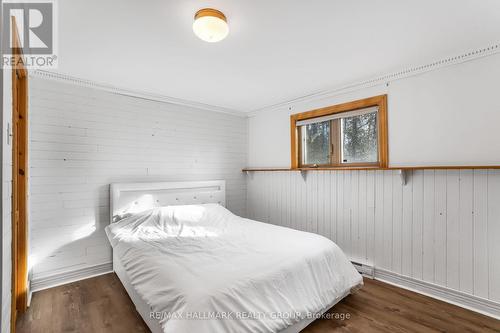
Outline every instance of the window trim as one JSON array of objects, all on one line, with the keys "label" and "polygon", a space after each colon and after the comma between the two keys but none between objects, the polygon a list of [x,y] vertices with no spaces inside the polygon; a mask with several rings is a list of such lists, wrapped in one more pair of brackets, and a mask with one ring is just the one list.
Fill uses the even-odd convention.
[{"label": "window trim", "polygon": [[[387,114],[387,95],[381,95],[372,97],[345,103],[326,107],[305,112],[294,114],[290,116],[291,126],[291,169],[311,168],[315,167],[337,169],[335,168],[363,167],[384,168],[388,168],[388,147]],[[369,107],[378,107],[378,113],[377,117],[378,125],[378,162],[372,163],[347,163],[320,165],[314,166],[301,164],[301,151],[300,140],[301,136],[300,129],[297,125],[297,121],[310,119],[362,109]],[[337,130],[330,129],[330,140],[332,144],[333,135],[340,135],[340,128]],[[340,155],[340,147],[336,147],[336,153]]]}]

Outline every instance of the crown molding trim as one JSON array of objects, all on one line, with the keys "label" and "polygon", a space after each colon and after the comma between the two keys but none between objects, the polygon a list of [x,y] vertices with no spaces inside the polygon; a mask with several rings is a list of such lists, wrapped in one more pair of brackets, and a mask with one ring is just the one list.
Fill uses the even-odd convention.
[{"label": "crown molding trim", "polygon": [[37,69],[30,72],[30,77],[39,78],[67,83],[79,86],[105,91],[110,93],[148,100],[158,102],[177,105],[199,109],[215,112],[229,114],[241,117],[247,117],[247,113],[226,108],[188,100],[181,99],[159,94],[155,94],[143,91],[128,89],[94,81],[76,77],[61,73]]},{"label": "crown molding trim", "polygon": [[159,94],[155,94],[143,91],[122,88],[107,84],[80,78],[56,72],[37,69],[30,72],[30,76],[73,84],[105,91],[116,94],[159,102],[184,106],[215,112],[229,114],[241,117],[252,117],[262,112],[275,110],[292,106],[293,104],[319,100],[383,84],[388,84],[392,82],[450,66],[455,65],[493,55],[500,53],[500,42],[485,47],[463,52],[457,55],[452,56],[421,65],[405,68],[401,70],[385,74],[364,80],[353,82],[328,89],[315,92],[289,100],[267,106],[251,111],[238,111],[226,108],[193,101],[186,100]]},{"label": "crown molding trim", "polygon": [[348,84],[335,87],[330,89],[314,92],[294,99],[271,105],[255,110],[248,112],[247,115],[251,117],[265,111],[270,111],[289,107],[296,103],[301,103],[323,99],[363,89],[372,87],[383,84],[388,84],[392,82],[450,66],[478,59],[500,53],[500,42],[485,47],[463,52],[463,53],[434,61],[426,64],[405,68],[401,70],[360,81],[352,82]]}]

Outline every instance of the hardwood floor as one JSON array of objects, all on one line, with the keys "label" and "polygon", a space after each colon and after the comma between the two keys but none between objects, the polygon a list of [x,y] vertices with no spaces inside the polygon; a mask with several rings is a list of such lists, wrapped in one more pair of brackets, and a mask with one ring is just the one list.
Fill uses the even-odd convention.
[{"label": "hardwood floor", "polygon": [[[500,332],[500,321],[415,293],[377,281],[365,279],[365,286],[357,293],[346,298],[329,311],[331,319],[318,319],[302,331],[307,333],[354,332]],[[112,332],[150,332],[135,309],[120,281],[115,274],[107,274],[93,278],[34,293],[29,310],[18,319],[17,332],[44,333],[73,332],[83,333]],[[339,316],[345,316],[344,321]]]}]

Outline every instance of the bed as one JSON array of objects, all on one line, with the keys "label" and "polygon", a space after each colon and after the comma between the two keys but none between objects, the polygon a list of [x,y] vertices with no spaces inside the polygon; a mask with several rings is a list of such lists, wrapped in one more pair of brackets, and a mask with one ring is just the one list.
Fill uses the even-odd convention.
[{"label": "bed", "polygon": [[212,332],[266,332],[297,333],[350,293],[362,286],[362,278],[337,245],[321,236],[242,218],[225,209],[225,181],[201,181],[192,182],[132,183],[111,185],[111,224],[105,229],[113,249],[113,268],[145,322],[153,333]]}]

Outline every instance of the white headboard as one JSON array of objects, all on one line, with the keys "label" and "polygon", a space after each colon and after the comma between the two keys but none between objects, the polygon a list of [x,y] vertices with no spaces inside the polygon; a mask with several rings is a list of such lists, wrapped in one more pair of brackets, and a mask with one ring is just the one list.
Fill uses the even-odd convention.
[{"label": "white headboard", "polygon": [[170,205],[203,204],[204,203],[218,203],[225,206],[225,180],[218,180],[216,181],[171,182],[113,183],[110,187],[110,207],[111,223],[118,221],[129,214],[138,213],[152,208]]}]

